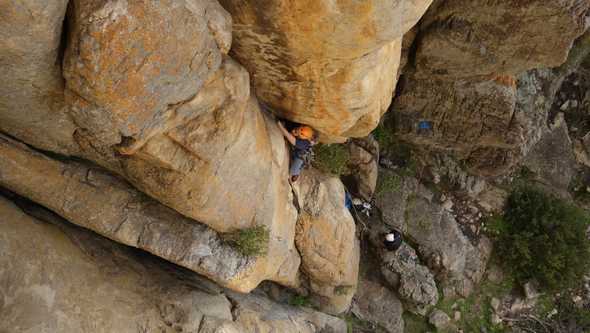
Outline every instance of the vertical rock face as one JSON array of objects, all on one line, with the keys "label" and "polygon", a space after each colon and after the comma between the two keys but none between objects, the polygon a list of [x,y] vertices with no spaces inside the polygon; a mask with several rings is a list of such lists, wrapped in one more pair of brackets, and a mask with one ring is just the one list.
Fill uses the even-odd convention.
[{"label": "vertical rock face", "polygon": [[[409,81],[405,88],[395,100],[396,131],[407,140],[437,150],[452,152],[461,160],[469,160],[469,165],[476,173],[490,175],[501,173],[514,164],[514,155],[528,137],[522,134],[525,129],[520,118],[515,116],[516,96],[516,82],[499,78],[475,82],[467,81],[449,81],[433,79],[414,79]],[[416,126],[423,120],[430,121],[434,129],[429,133],[421,133]],[[486,162],[490,165],[482,165]]]},{"label": "vertical rock face", "polygon": [[568,133],[568,126],[565,121],[563,114],[558,114],[550,129],[532,149],[523,162],[528,169],[535,174],[541,184],[549,190],[557,192],[567,196],[568,190],[576,173],[574,168],[576,164],[572,142]]},{"label": "vertical rock face", "polygon": [[350,212],[344,207],[344,189],[339,179],[327,177],[315,171],[310,171],[302,175],[302,179],[297,182],[296,191],[300,208],[300,213],[296,231],[296,245],[302,259],[302,270],[309,278],[310,289],[317,295],[320,306],[326,311],[334,313],[339,313],[347,309],[356,290],[358,278],[358,267],[360,252],[359,242],[355,234],[355,224]]},{"label": "vertical rock face", "polygon": [[38,332],[42,333],[59,332],[135,332],[143,330],[149,332],[174,332],[180,330],[199,333],[199,323],[206,317],[212,317],[224,321],[231,321],[231,303],[222,295],[212,295],[191,288],[152,263],[134,262],[126,251],[106,241],[95,238],[90,233],[64,225],[66,235],[55,226],[38,221],[25,214],[11,203],[2,198],[0,202],[0,242],[3,254],[0,258],[0,302],[2,306],[0,313],[0,330],[8,332]]},{"label": "vertical rock face", "polygon": [[[413,47],[415,52],[405,73],[404,85],[394,103],[397,131],[404,140],[430,151],[449,153],[464,163],[472,174],[484,176],[496,176],[507,172],[522,159],[538,139],[543,123],[538,121],[547,109],[536,110],[532,105],[541,106],[545,103],[529,96],[530,89],[544,91],[546,99],[554,97],[542,87],[544,80],[534,73],[530,74],[522,73],[533,68],[558,66],[565,62],[573,43],[586,29],[590,2],[577,0],[551,1],[498,1],[494,2],[452,0],[437,2],[423,17]],[[419,136],[417,132],[418,123],[422,120],[431,121],[431,135]]]},{"label": "vertical rock face", "polygon": [[68,1],[64,0],[49,1],[39,0],[15,1],[4,1],[0,3],[0,78],[0,130],[43,149],[69,154],[75,152],[77,148],[72,136],[75,130],[74,124],[67,115],[63,101],[63,79],[61,73],[60,60],[62,27]]},{"label": "vertical rock face", "polygon": [[583,0],[567,0],[551,1],[537,0],[524,2],[515,0],[493,1],[452,0],[446,1],[426,15],[422,27],[424,35],[418,45],[416,56],[416,64],[420,72],[457,78],[463,77],[494,74],[518,74],[524,71],[535,68],[560,66],[565,61],[574,40],[584,32],[590,2]]},{"label": "vertical rock face", "polygon": [[[214,1],[178,1],[167,1],[156,4],[141,2],[131,4],[125,1],[75,1],[69,22],[72,27],[65,62],[68,101],[73,117],[81,128],[77,135],[84,156],[122,175],[144,192],[188,217],[199,220],[220,233],[264,224],[270,233],[268,265],[259,266],[261,276],[274,275],[280,269],[278,281],[292,286],[299,261],[293,245],[296,216],[287,180],[288,155],[282,136],[271,119],[262,113],[255,99],[250,97],[248,72],[224,54],[229,50],[231,39],[231,17]],[[238,289],[250,290],[256,285],[244,282]]]},{"label": "vertical rock face", "polygon": [[299,1],[295,3],[281,0],[271,1],[246,1],[222,0],[222,5],[231,13],[234,20],[234,37],[232,53],[251,73],[257,96],[276,109],[281,116],[298,122],[310,124],[329,136],[366,136],[376,125],[380,116],[388,107],[395,84],[395,76],[399,63],[402,35],[415,24],[430,4],[432,0],[404,1],[376,0],[359,2],[353,1]]}]

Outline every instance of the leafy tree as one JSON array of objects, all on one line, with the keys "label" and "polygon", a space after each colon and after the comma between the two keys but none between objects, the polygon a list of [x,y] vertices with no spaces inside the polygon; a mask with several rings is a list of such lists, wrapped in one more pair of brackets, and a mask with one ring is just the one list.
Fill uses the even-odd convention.
[{"label": "leafy tree", "polygon": [[590,264],[590,244],[587,237],[586,231],[589,224],[589,217],[584,211],[569,203],[530,187],[523,187],[515,190],[509,197],[503,217],[501,230],[496,247],[500,258],[504,264],[521,283],[534,278],[544,287],[551,290],[563,289],[571,286],[580,280],[587,271]]}]

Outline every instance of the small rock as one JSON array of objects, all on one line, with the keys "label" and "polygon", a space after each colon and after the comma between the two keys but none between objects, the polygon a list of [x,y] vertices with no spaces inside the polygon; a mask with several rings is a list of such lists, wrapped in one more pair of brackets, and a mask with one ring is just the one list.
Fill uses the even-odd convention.
[{"label": "small rock", "polygon": [[459,321],[461,318],[461,312],[459,311],[455,311],[454,314],[454,319],[455,321]]},{"label": "small rock", "polygon": [[526,302],[521,298],[516,298],[512,304],[510,308],[510,311],[514,313],[519,312],[526,308]]},{"label": "small rock", "polygon": [[496,298],[492,298],[490,302],[490,304],[494,312],[498,312],[501,304],[500,300]]},{"label": "small rock", "polygon": [[571,100],[570,102],[570,106],[573,108],[577,108],[578,106],[578,101],[576,100]]},{"label": "small rock", "polygon": [[454,205],[454,204],[451,199],[449,199],[443,202],[445,203],[442,204],[442,208],[448,211],[451,211]]},{"label": "small rock", "polygon": [[439,184],[441,180],[441,176],[439,174],[435,173],[433,176],[433,183],[435,184]]},{"label": "small rock", "polygon": [[499,266],[493,265],[488,269],[487,274],[487,279],[494,283],[498,283],[502,282],[505,277],[504,273],[502,271]]},{"label": "small rock", "polygon": [[502,323],[502,320],[499,315],[494,313],[493,315],[492,313],[491,320],[492,324],[497,325],[498,325]]},{"label": "small rock", "polygon": [[560,110],[563,111],[567,110],[569,106],[569,102],[570,102],[569,100],[567,101],[561,105]]},{"label": "small rock", "polygon": [[452,286],[446,285],[444,286],[443,287],[443,294],[444,298],[453,298],[457,296],[456,290]]},{"label": "small rock", "polygon": [[446,313],[442,311],[437,309],[432,312],[429,317],[429,323],[436,327],[438,329],[436,330],[441,330],[449,326],[450,322],[450,318],[449,317]]},{"label": "small rock", "polygon": [[526,283],[523,286],[526,298],[529,300],[536,298],[539,296],[539,293],[535,287],[533,282],[530,281]]},{"label": "small rock", "polygon": [[583,300],[579,295],[577,295],[572,298],[572,301],[577,305],[581,304]]},{"label": "small rock", "polygon": [[554,309],[547,314],[547,318],[551,318],[557,314],[558,312],[558,310],[556,309]]}]

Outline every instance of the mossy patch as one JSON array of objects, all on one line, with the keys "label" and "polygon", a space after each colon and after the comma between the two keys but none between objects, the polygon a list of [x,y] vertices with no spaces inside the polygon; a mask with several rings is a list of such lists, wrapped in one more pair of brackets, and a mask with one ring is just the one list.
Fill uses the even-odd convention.
[{"label": "mossy patch", "polygon": [[314,156],[312,164],[315,168],[325,173],[336,175],[343,175],[349,173],[349,168],[350,154],[346,146],[341,144],[323,144],[315,147],[314,150]]}]

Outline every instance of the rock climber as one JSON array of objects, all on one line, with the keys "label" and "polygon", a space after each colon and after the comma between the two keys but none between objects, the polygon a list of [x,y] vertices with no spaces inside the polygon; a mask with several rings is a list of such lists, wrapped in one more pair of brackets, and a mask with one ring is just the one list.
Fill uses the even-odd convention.
[{"label": "rock climber", "polygon": [[400,233],[396,230],[392,230],[384,235],[384,245],[387,250],[391,251],[395,251],[401,246],[402,242],[402,238],[401,233]]},{"label": "rock climber", "polygon": [[286,129],[284,123],[281,121],[276,121],[283,135],[293,147],[293,150],[291,155],[290,176],[291,182],[295,182],[298,178],[306,162],[311,157],[311,149],[317,142],[317,134],[310,126],[304,125],[291,126],[293,127],[290,131]]}]

